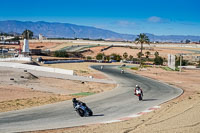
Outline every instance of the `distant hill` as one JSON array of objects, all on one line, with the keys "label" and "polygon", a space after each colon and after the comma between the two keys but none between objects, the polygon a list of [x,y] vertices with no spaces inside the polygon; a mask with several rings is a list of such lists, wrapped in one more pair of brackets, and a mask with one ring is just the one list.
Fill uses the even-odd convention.
[{"label": "distant hill", "polygon": [[[111,31],[93,27],[77,25],[73,24],[65,23],[53,23],[41,21],[36,22],[26,21],[25,22],[12,20],[7,20],[9,21],[0,21],[0,32],[9,33],[20,33],[20,34],[26,29],[33,31],[35,36],[37,36],[41,34],[48,38],[85,38],[96,39],[117,40],[134,40],[138,36],[134,35],[126,34],[122,34]],[[161,42],[165,41],[170,42],[181,42],[179,41],[188,39],[192,41],[198,41],[200,40],[200,36],[181,36],[175,35],[163,36],[159,36],[147,33],[151,41],[161,41]]]}]

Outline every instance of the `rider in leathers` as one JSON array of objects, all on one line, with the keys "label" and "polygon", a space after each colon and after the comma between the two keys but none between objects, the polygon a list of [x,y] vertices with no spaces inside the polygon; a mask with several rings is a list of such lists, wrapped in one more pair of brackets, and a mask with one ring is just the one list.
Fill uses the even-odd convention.
[{"label": "rider in leathers", "polygon": [[137,92],[140,91],[142,96],[143,96],[143,91],[140,87],[139,85],[136,85],[134,92],[136,96],[137,95],[138,96]]},{"label": "rider in leathers", "polygon": [[81,105],[86,106],[86,104],[84,102],[80,101],[75,98],[72,99],[74,109],[77,105]]}]

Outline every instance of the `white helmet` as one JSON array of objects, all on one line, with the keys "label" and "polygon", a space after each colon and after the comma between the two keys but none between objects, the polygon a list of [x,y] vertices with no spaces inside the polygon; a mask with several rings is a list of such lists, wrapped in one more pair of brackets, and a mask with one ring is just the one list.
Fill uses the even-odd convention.
[{"label": "white helmet", "polygon": [[140,86],[138,85],[136,85],[136,88]]}]

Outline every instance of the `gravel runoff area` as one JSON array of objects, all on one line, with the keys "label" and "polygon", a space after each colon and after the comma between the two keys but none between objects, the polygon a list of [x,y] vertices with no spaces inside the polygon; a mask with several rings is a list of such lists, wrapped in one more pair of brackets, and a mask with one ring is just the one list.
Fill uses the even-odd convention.
[{"label": "gravel runoff area", "polygon": [[153,133],[157,132],[166,133],[178,132],[183,133],[199,133],[200,129],[200,118],[199,114],[200,110],[200,70],[184,70],[183,72],[169,71],[164,70],[160,68],[150,68],[140,71],[132,71],[133,73],[138,74],[158,80],[181,88],[185,91],[181,96],[177,98],[162,104],[160,109],[155,110],[149,113],[143,114],[142,116],[134,118],[130,120],[126,120],[122,122],[119,122],[107,124],[101,124],[91,125],[79,127],[75,127],[63,129],[59,129],[33,132],[34,133],[88,133],[92,132],[99,133],[129,133],[144,132]]}]

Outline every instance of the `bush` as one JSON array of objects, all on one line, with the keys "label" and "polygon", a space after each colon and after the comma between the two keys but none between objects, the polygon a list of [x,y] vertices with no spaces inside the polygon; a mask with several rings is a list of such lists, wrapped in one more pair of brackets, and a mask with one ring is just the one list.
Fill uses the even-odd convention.
[{"label": "bush", "polygon": [[162,57],[158,56],[157,55],[154,59],[154,64],[157,65],[163,65],[163,63],[164,61]]},{"label": "bush", "polygon": [[87,56],[87,60],[91,60],[93,58],[91,56]]},{"label": "bush", "polygon": [[98,53],[96,57],[97,60],[103,60],[103,59],[105,55],[102,53]]},{"label": "bush", "polygon": [[122,59],[121,55],[113,53],[112,55],[111,53],[111,59],[113,60],[120,61]]},{"label": "bush", "polygon": [[[180,66],[180,57],[177,57],[176,55],[176,59],[175,66]],[[183,60],[182,58],[182,62],[181,66],[187,66],[188,65],[188,61],[187,60]]]},{"label": "bush", "polygon": [[55,51],[54,56],[57,57],[68,57],[68,55],[66,51]]},{"label": "bush", "polygon": [[143,65],[144,68],[151,67],[153,66],[150,65]]},{"label": "bush", "polygon": [[139,70],[139,68],[137,67],[131,67],[132,70]]}]

